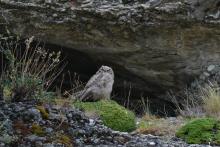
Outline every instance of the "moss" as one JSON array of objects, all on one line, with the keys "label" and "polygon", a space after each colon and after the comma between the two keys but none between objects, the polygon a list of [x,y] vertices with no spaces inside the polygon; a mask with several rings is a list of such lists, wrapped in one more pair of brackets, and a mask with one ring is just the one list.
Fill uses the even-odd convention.
[{"label": "moss", "polygon": [[31,129],[32,133],[37,135],[40,136],[44,136],[45,134],[45,132],[42,127],[37,124],[33,123],[35,124],[32,124],[32,128]]},{"label": "moss", "polygon": [[4,87],[3,93],[5,97],[10,97],[12,94],[11,88],[10,90],[7,86],[5,89]]},{"label": "moss", "polygon": [[38,106],[36,107],[40,112],[41,114],[43,119],[48,119],[49,115],[47,111],[45,110],[44,106]]},{"label": "moss", "polygon": [[114,130],[120,131],[129,132],[135,129],[135,117],[134,113],[121,106],[114,101],[106,101],[102,100],[104,101],[92,102],[75,102],[74,105],[75,107],[80,108],[86,111],[86,112],[90,111],[95,112],[99,115],[104,124],[105,125],[113,129]]},{"label": "moss", "polygon": [[8,86],[4,86],[3,91],[4,100],[8,102],[9,101],[10,101],[12,94],[12,89]]},{"label": "moss", "polygon": [[70,137],[66,135],[62,134],[60,134],[57,139],[57,142],[64,144],[64,145],[69,147],[69,145],[70,147],[72,143]]},{"label": "moss", "polygon": [[188,143],[193,144],[209,144],[207,143],[216,144],[220,145],[220,126],[219,121],[213,118],[200,118],[202,119],[197,119],[192,121],[188,123],[177,131],[176,136],[183,139]]}]

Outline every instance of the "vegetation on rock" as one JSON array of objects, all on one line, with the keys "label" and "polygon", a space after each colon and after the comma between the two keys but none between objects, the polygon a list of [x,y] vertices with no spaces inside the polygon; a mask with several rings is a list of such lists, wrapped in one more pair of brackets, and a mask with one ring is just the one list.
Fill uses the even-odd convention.
[{"label": "vegetation on rock", "polygon": [[45,134],[45,132],[41,126],[37,124],[33,124],[31,129],[33,130],[31,130],[33,134],[35,134],[39,136],[44,136]]},{"label": "vegetation on rock", "polygon": [[36,108],[39,110],[41,114],[43,119],[48,119],[49,115],[45,108],[43,107],[45,106],[37,106]]},{"label": "vegetation on rock", "polygon": [[3,60],[0,81],[2,83],[3,95],[4,99],[16,102],[31,99],[36,99],[45,98],[49,99],[50,95],[46,92],[58,75],[59,75],[63,68],[63,66],[60,66],[60,52],[57,53],[53,52],[49,52],[42,48],[37,46],[35,47],[31,47],[31,43],[33,42],[34,37],[25,40],[25,47],[22,47],[23,44],[19,44],[19,40],[9,40],[0,42],[0,52],[5,60]]},{"label": "vegetation on rock", "polygon": [[216,144],[220,145],[220,121],[213,118],[203,118],[199,119],[196,119],[188,123],[177,131],[176,136],[183,139],[188,143],[193,144]]},{"label": "vegetation on rock", "polygon": [[136,126],[135,121],[135,117],[134,113],[121,106],[114,101],[107,101],[101,100],[103,101],[93,102],[75,102],[74,105],[75,107],[80,108],[88,112],[88,111],[92,112],[91,111],[98,114],[105,125],[113,129],[114,130],[120,131],[129,132],[134,130]]},{"label": "vegetation on rock", "polygon": [[59,143],[61,143],[68,147],[71,147],[72,143],[72,141],[70,137],[68,135],[57,133],[56,136],[56,141]]}]

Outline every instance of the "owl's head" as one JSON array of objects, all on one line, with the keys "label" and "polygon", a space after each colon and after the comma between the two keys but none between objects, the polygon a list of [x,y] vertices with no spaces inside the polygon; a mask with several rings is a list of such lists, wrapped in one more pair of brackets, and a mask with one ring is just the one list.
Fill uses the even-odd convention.
[{"label": "owl's head", "polygon": [[102,72],[106,72],[113,75],[114,74],[112,68],[107,66],[101,66],[99,70],[97,71]]}]

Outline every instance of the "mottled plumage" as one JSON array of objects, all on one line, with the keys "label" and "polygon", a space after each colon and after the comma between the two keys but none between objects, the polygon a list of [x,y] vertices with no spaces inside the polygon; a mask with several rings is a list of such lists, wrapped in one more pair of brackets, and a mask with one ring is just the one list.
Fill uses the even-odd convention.
[{"label": "mottled plumage", "polygon": [[81,91],[78,97],[80,100],[85,101],[97,101],[103,99],[110,99],[111,91],[112,93],[112,88],[114,81],[114,73],[112,69],[110,67],[106,66],[102,66],[96,73],[97,74],[93,75],[87,83],[83,91]]}]

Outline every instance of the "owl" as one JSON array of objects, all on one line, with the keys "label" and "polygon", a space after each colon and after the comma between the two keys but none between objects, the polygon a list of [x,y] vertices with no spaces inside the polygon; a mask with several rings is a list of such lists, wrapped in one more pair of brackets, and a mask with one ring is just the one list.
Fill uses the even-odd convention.
[{"label": "owl", "polygon": [[82,101],[97,101],[103,99],[110,99],[111,94],[114,81],[114,74],[113,69],[107,66],[101,66],[99,70],[97,71],[95,75],[93,75],[87,83],[84,89],[85,90],[82,90],[78,98]]}]

